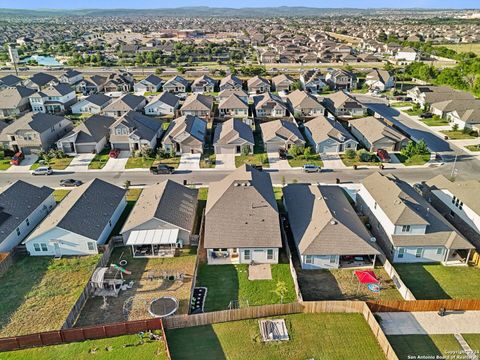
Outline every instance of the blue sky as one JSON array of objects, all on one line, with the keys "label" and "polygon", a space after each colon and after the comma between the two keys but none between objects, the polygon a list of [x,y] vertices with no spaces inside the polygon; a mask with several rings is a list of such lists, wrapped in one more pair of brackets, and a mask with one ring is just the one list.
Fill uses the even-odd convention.
[{"label": "blue sky", "polygon": [[377,7],[406,8],[410,7],[425,8],[480,8],[480,0],[459,0],[455,1],[447,0],[405,0],[401,1],[385,0],[346,0],[324,1],[313,0],[300,2],[293,0],[218,0],[172,0],[168,1],[156,0],[76,0],[72,1],[44,0],[0,0],[0,8],[38,9],[43,8],[133,8],[167,8],[187,6],[235,7],[233,8],[246,7],[304,6],[317,7],[327,7],[338,8],[345,7],[368,8]]}]

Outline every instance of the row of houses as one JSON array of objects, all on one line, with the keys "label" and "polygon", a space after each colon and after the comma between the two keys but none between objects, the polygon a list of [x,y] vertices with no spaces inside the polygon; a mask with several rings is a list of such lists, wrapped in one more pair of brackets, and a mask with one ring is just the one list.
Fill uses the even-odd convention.
[{"label": "row of houses", "polygon": [[407,94],[412,100],[423,108],[430,111],[435,115],[448,120],[452,125],[456,124],[459,129],[468,129],[480,131],[480,100],[478,100],[470,93],[463,91],[454,90],[449,87],[443,86],[416,86],[408,91]]},{"label": "row of houses", "polygon": [[[203,245],[206,251],[208,264],[278,263],[280,249],[286,245],[286,236],[291,236],[304,269],[374,266],[376,256],[385,255],[395,263],[438,262],[447,265],[466,265],[471,252],[476,247],[442,215],[447,207],[451,218],[458,217],[466,227],[477,234],[480,216],[474,198],[471,202],[463,195],[466,190],[478,190],[478,183],[455,184],[442,177],[435,178],[425,184],[430,198],[424,198],[409,185],[394,176],[374,173],[363,180],[356,191],[332,185],[290,184],[283,188],[283,202],[286,213],[286,218],[280,216],[270,177],[267,173],[245,165],[209,187],[205,212]],[[0,204],[3,219],[0,225],[0,251],[7,252],[23,242],[31,256],[60,256],[97,254],[98,246],[106,243],[126,206],[126,190],[98,179],[94,179],[72,190],[59,205],[55,205],[52,189],[31,185],[19,180],[0,193]],[[168,180],[145,188],[120,230],[125,245],[130,246],[135,257],[155,257],[174,256],[175,249],[196,242],[195,234],[198,190]]]}]

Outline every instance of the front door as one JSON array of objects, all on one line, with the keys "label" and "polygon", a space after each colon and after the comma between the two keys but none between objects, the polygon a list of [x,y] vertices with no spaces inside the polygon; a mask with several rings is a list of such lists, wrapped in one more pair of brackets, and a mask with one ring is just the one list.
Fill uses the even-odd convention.
[{"label": "front door", "polygon": [[61,257],[61,253],[59,245],[57,241],[55,241],[54,244],[54,256],[57,258]]},{"label": "front door", "polygon": [[266,250],[260,249],[255,249],[257,250],[253,250],[252,257],[252,261],[258,263],[265,263],[266,261]]}]

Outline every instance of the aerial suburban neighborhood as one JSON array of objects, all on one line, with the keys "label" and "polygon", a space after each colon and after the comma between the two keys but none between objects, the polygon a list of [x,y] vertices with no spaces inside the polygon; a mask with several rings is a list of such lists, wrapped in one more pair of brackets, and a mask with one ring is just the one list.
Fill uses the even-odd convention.
[{"label": "aerial suburban neighborhood", "polygon": [[41,359],[246,359],[253,360],[454,359],[479,360],[480,352],[480,9],[470,0],[449,4],[436,0],[420,5],[408,0],[404,4],[345,1],[345,9],[338,4],[297,4],[291,1],[235,3],[225,0],[211,7],[198,0],[153,9],[149,2],[106,1],[97,8],[87,1],[70,4],[5,0],[0,8],[0,360]]}]

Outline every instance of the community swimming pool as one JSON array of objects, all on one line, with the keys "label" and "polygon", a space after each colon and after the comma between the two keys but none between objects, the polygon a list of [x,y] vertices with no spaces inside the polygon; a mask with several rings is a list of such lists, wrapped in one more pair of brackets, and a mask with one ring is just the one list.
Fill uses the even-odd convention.
[{"label": "community swimming pool", "polygon": [[22,63],[26,63],[31,60],[36,60],[39,65],[46,66],[58,66],[62,65],[61,63],[57,61],[54,57],[50,56],[34,55],[29,57],[25,58],[20,61]]}]

